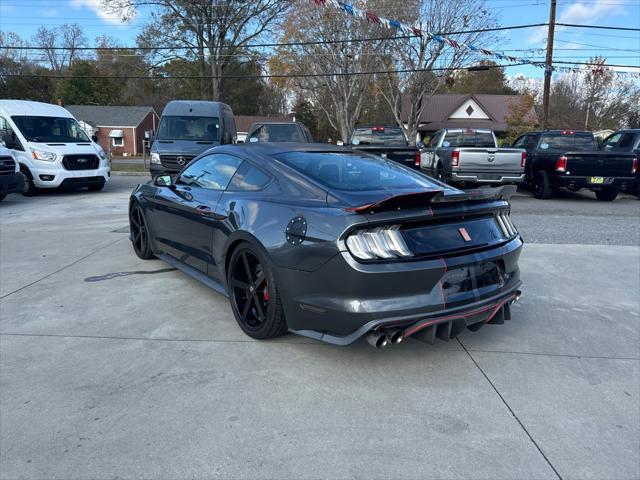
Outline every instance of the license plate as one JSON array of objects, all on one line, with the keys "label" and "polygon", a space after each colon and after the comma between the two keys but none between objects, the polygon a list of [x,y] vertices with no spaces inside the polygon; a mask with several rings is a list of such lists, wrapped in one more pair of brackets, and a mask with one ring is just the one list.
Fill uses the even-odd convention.
[{"label": "license plate", "polygon": [[593,184],[603,184],[604,182],[604,177],[590,177],[589,182]]}]

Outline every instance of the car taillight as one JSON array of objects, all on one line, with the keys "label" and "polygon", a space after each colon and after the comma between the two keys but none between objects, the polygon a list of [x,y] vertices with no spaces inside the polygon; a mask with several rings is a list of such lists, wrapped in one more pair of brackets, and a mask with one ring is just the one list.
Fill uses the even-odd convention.
[{"label": "car taillight", "polygon": [[496,217],[496,221],[501,231],[505,238],[511,238],[517,234],[517,230],[510,218],[509,212],[505,211],[500,211]]},{"label": "car taillight", "polygon": [[421,156],[419,152],[416,152],[414,158],[414,165],[415,167],[419,167],[420,166]]},{"label": "car taillight", "polygon": [[524,168],[526,164],[527,157],[527,153],[526,152],[522,152],[521,157],[521,164],[520,164],[522,168]]},{"label": "car taillight", "polygon": [[354,257],[361,260],[390,259],[401,257],[410,257],[414,255],[408,248],[399,230],[400,226],[394,226],[378,227],[373,229],[357,231],[350,235],[346,240],[346,244],[349,250]]},{"label": "car taillight", "polygon": [[636,174],[638,171],[638,159],[637,157],[633,159],[632,164],[632,174]]},{"label": "car taillight", "polygon": [[560,156],[556,162],[555,166],[555,170],[558,172],[566,172],[567,166],[567,157],[565,156]]},{"label": "car taillight", "polygon": [[451,166],[459,166],[460,160],[460,152],[458,151],[453,151],[451,155]]}]

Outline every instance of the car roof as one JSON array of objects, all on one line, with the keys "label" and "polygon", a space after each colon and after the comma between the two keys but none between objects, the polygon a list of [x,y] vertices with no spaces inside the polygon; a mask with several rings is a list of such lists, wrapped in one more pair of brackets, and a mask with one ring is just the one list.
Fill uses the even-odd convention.
[{"label": "car roof", "polygon": [[553,133],[572,132],[575,134],[589,134],[593,135],[593,132],[586,130],[582,130],[562,129],[550,129],[546,130],[543,130],[527,132],[525,133],[528,134]]},{"label": "car roof", "polygon": [[222,110],[227,109],[232,110],[226,104],[219,102],[196,100],[175,100],[167,103],[161,115],[176,116],[220,116]]},{"label": "car roof", "polygon": [[208,151],[211,153],[226,153],[233,154],[234,152],[244,154],[248,156],[259,154],[271,156],[283,153],[294,152],[325,153],[352,153],[353,151],[350,147],[319,143],[298,143],[286,142],[278,143],[258,142],[245,144],[217,146]]},{"label": "car roof", "polygon": [[33,101],[4,99],[0,101],[0,108],[6,111],[11,116],[33,116],[56,117],[74,118],[72,114],[63,107],[58,105]]}]

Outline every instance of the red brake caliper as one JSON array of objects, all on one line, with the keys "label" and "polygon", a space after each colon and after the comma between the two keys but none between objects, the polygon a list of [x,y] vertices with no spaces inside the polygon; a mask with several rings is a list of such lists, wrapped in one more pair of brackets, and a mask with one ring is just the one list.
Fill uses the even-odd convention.
[{"label": "red brake caliper", "polygon": [[269,286],[265,285],[263,293],[263,297],[265,302],[268,302],[269,300],[269,296],[268,287]]}]

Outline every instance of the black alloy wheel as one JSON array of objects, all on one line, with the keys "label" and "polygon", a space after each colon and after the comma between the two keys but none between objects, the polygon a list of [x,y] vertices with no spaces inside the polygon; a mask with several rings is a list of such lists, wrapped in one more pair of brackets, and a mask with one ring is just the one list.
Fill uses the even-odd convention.
[{"label": "black alloy wheel", "polygon": [[230,262],[228,273],[228,282],[231,306],[235,317],[239,325],[246,334],[255,339],[264,339],[284,335],[287,331],[287,327],[283,312],[279,295],[275,284],[275,280],[267,265],[267,261],[248,244],[243,244],[233,252]]},{"label": "black alloy wheel", "polygon": [[600,201],[612,201],[616,199],[618,195],[618,190],[614,188],[607,188],[597,191],[595,191],[596,198]]},{"label": "black alloy wheel", "polygon": [[151,250],[148,231],[141,207],[135,203],[130,210],[130,230],[132,243],[134,251],[139,258],[147,260],[153,258],[154,256]]},{"label": "black alloy wheel", "polygon": [[534,179],[534,194],[535,198],[540,199],[550,199],[553,195],[553,191],[548,175],[546,171],[541,170],[536,173]]}]

